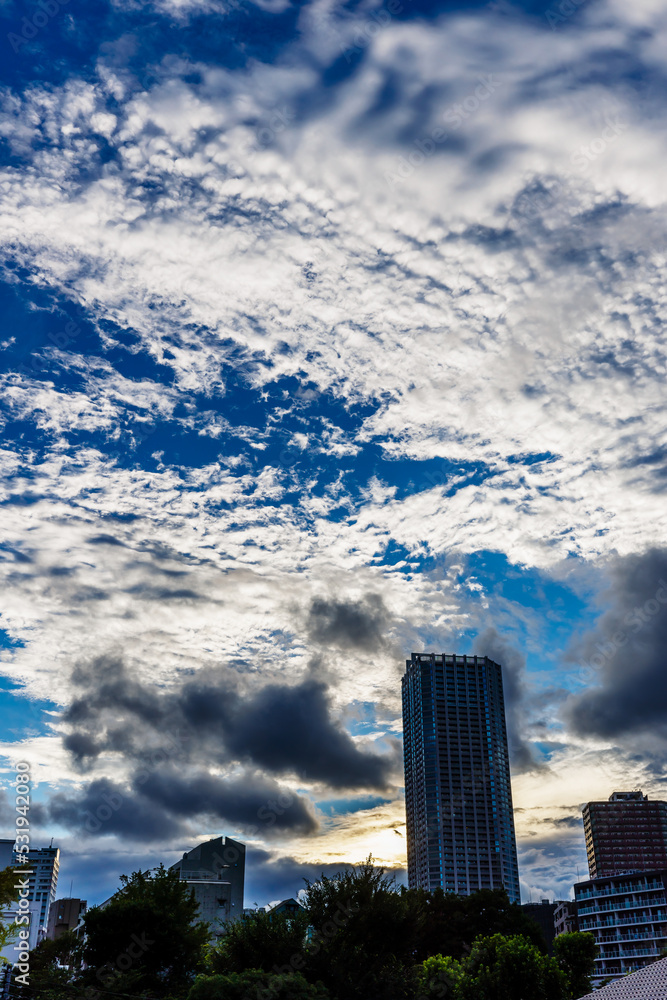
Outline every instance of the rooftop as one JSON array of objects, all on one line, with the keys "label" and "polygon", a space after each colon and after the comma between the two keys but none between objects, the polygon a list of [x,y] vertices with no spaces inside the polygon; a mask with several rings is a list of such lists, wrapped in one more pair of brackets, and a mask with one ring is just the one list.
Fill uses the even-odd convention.
[{"label": "rooftop", "polygon": [[667,996],[667,957],[645,967],[579,999],[580,1000],[664,1000]]}]

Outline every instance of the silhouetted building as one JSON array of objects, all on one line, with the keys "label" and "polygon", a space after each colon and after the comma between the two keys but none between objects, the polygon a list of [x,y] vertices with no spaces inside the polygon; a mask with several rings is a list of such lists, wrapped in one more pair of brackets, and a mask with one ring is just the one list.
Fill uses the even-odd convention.
[{"label": "silhouetted building", "polygon": [[588,802],[584,807],[583,816],[590,878],[652,869],[667,868],[667,802],[651,800],[640,791],[614,792],[607,801]]},{"label": "silhouetted building", "polygon": [[520,894],[511,791],[501,666],[486,657],[413,653],[403,678],[403,721],[408,867],[409,886],[466,895],[481,889],[505,888],[511,901],[520,902]]},{"label": "silhouetted building", "polygon": [[300,903],[294,898],[288,898],[267,908],[267,912],[271,915],[286,915],[291,917],[303,911],[304,909]]},{"label": "silhouetted building", "polygon": [[63,934],[76,928],[87,909],[87,901],[76,898],[67,898],[57,900],[51,905],[46,937],[54,941]]},{"label": "silhouetted building", "polygon": [[527,915],[537,923],[542,932],[550,955],[553,955],[553,943],[555,936],[554,914],[556,907],[556,902],[551,902],[547,899],[544,899],[539,902],[533,902],[522,904],[521,909]]},{"label": "silhouetted building", "polygon": [[212,938],[220,937],[224,932],[224,923],[241,916],[243,912],[243,903],[245,864],[245,845],[226,837],[220,837],[204,843],[184,854],[182,859],[170,867],[179,872],[180,880],[185,880],[194,891],[199,907],[198,919],[209,922]]},{"label": "silhouetted building", "polygon": [[656,961],[667,942],[667,869],[598,878],[575,884],[574,889],[579,931],[593,933],[599,950],[595,962],[595,975],[592,982],[596,987],[609,977],[616,978]]}]

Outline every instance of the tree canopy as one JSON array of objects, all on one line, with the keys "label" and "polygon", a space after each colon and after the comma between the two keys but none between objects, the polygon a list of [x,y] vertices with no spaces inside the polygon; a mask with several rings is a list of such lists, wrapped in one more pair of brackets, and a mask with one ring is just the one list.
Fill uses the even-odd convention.
[{"label": "tree canopy", "polygon": [[84,982],[115,992],[149,992],[158,998],[190,986],[196,972],[203,967],[204,950],[209,938],[208,924],[197,920],[198,906],[192,889],[174,872],[161,865],[149,873],[136,872],[121,878],[122,888],[106,906],[92,908],[84,917],[87,938],[83,955],[87,968],[82,977]]}]

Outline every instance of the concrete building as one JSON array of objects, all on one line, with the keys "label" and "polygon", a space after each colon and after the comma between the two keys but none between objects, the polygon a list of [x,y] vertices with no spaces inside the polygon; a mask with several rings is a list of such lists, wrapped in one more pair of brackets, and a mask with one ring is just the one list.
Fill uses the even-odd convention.
[{"label": "concrete building", "polygon": [[[59,868],[60,850],[52,846],[40,849],[30,849],[27,855],[28,863],[19,863],[14,848],[14,841],[3,839],[0,843],[0,863],[12,859],[1,867],[15,866],[23,872],[23,876],[29,879],[28,893],[30,921],[29,928],[29,947],[34,948],[46,935],[51,904],[55,901]],[[17,903],[12,903],[4,915],[5,922],[13,922],[17,912]],[[9,962],[14,960],[13,945],[9,944],[1,953]]]},{"label": "concrete building", "polygon": [[412,653],[403,678],[403,719],[408,868],[409,886],[466,895],[480,889],[505,888],[511,901],[520,902],[519,880],[512,803],[501,667],[486,657]]},{"label": "concrete building", "polygon": [[549,955],[553,955],[553,943],[555,936],[555,932],[554,915],[557,904],[546,899],[543,899],[539,902],[531,902],[522,904],[521,908],[523,912],[536,922],[542,931],[548,950]]},{"label": "concrete building", "polygon": [[50,907],[55,902],[59,869],[60,850],[51,846],[43,849],[31,849],[28,854],[29,866],[33,873],[30,879],[30,898],[40,904],[40,936],[45,936],[48,925]]},{"label": "concrete building", "polygon": [[67,931],[76,929],[87,909],[87,901],[76,898],[67,898],[57,900],[51,905],[46,937],[51,940],[55,940]]},{"label": "concrete building", "polygon": [[620,874],[624,872],[667,868],[667,802],[650,799],[640,791],[625,792],[614,792],[607,801],[588,802],[584,807],[583,816],[590,878]]},{"label": "concrete building", "polygon": [[568,901],[556,901],[553,917],[554,922],[555,936],[559,936],[560,934],[574,932],[578,930],[577,911],[575,901],[566,900]]},{"label": "concrete building", "polygon": [[667,869],[606,877],[602,877],[575,884],[574,889],[579,931],[593,933],[599,950],[595,962],[594,988],[610,977],[619,977],[655,962],[667,944]]},{"label": "concrete building", "polygon": [[226,837],[220,837],[201,844],[184,854],[182,859],[171,866],[171,870],[178,871],[180,879],[185,880],[194,891],[199,907],[198,919],[207,921],[210,925],[212,939],[218,938],[224,934],[224,923],[241,916],[243,912],[243,903],[245,864],[245,845]]}]

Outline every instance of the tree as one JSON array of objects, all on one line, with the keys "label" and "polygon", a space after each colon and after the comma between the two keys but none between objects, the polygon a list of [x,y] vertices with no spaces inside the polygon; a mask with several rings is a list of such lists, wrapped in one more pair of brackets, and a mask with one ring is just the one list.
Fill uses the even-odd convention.
[{"label": "tree", "polygon": [[135,872],[129,877],[121,876],[122,888],[105,907],[92,908],[84,917],[87,939],[83,956],[87,967],[81,978],[82,985],[91,985],[103,991],[147,994],[162,997],[183,990],[192,983],[195,973],[202,968],[209,935],[208,924],[197,920],[198,908],[194,893],[177,874],[161,865],[150,873]]},{"label": "tree", "polygon": [[30,968],[29,985],[19,987],[18,991],[22,997],[37,997],[41,1000],[58,1000],[73,993],[71,988],[81,961],[82,951],[82,943],[72,931],[68,931],[54,940],[45,939],[31,952],[29,962]]},{"label": "tree", "polygon": [[211,976],[199,976],[188,994],[187,1000],[265,1000],[328,1000],[329,994],[321,984],[311,985],[299,972],[288,974],[273,974],[257,970],[248,970],[242,973],[219,974]]},{"label": "tree", "polygon": [[[18,899],[18,888],[16,884],[17,880],[13,867],[10,866],[0,871],[0,913],[4,913],[5,910],[10,904]],[[2,920],[0,920],[0,950],[5,948],[12,941],[16,935],[17,927],[13,921],[7,924]]]},{"label": "tree", "polygon": [[547,954],[547,946],[539,925],[516,904],[510,902],[505,889],[481,890],[464,897],[444,893],[440,888],[431,893],[423,890],[409,890],[420,913],[416,926],[417,936],[416,960],[420,962],[433,955],[448,955],[461,960],[469,953],[473,941],[479,937],[489,937],[495,934],[507,936],[523,936],[533,943],[542,953]]},{"label": "tree", "polygon": [[597,953],[597,947],[594,935],[590,933],[578,932],[568,932],[557,936],[554,941],[554,956],[559,966],[567,976],[569,989],[569,996],[574,1000],[592,992],[591,977],[595,969],[594,959]]},{"label": "tree", "polygon": [[497,934],[490,937],[480,938],[475,941],[470,954],[463,964],[463,976],[456,985],[454,996],[459,1000],[567,1000],[567,978],[559,968],[555,960],[542,954],[535,945],[522,936],[507,937]]},{"label": "tree", "polygon": [[421,919],[418,896],[407,891],[399,893],[392,878],[385,875],[384,867],[375,867],[370,856],[364,864],[341,871],[332,877],[324,875],[316,882],[307,881],[304,904],[313,930],[306,956],[305,974],[311,980],[322,980],[333,995],[350,1000],[358,997],[364,1000],[413,1000],[416,988],[416,975],[414,967],[418,925]]},{"label": "tree", "polygon": [[421,965],[418,972],[418,980],[420,995],[419,1000],[433,1000],[437,998],[455,995],[457,987],[463,975],[461,963],[449,956],[437,955],[425,960]]},{"label": "tree", "polygon": [[248,969],[277,972],[287,965],[291,971],[298,971],[304,963],[299,964],[299,958],[304,952],[309,921],[305,910],[294,914],[272,914],[260,909],[255,913],[227,923],[225,927],[226,933],[217,947],[211,950],[208,960],[209,969],[216,973],[240,973]]}]

